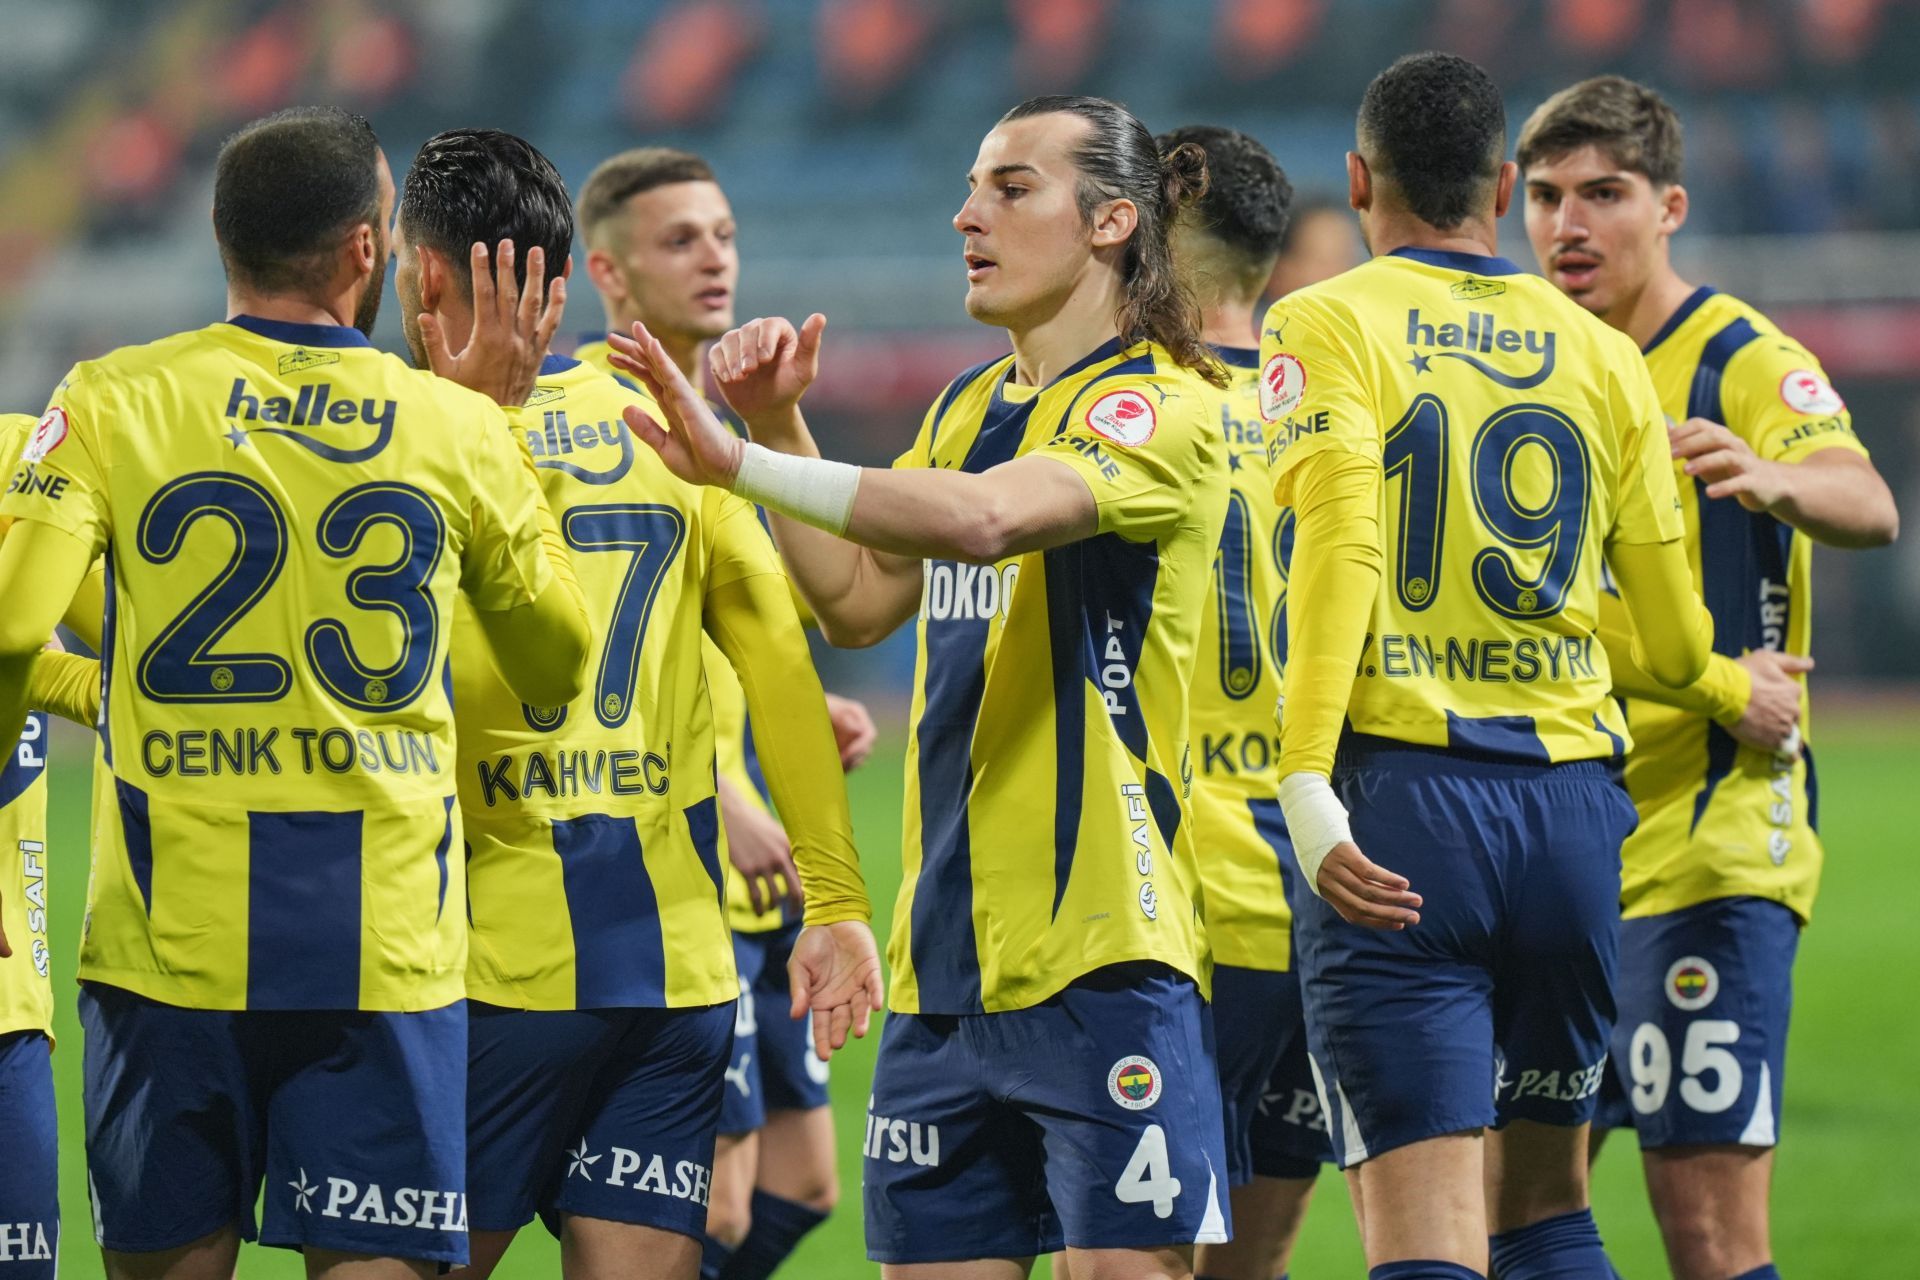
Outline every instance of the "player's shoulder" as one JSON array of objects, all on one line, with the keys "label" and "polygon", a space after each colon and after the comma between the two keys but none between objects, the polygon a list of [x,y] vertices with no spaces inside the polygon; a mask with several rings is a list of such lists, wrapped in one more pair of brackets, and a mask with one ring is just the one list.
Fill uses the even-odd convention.
[{"label": "player's shoulder", "polygon": [[1184,364],[1162,344],[1148,341],[1122,347],[1060,382],[1066,394],[1059,428],[1065,432],[1086,430],[1119,444],[1137,447],[1151,441],[1217,435],[1217,415],[1214,405],[1219,388],[1199,370]]}]

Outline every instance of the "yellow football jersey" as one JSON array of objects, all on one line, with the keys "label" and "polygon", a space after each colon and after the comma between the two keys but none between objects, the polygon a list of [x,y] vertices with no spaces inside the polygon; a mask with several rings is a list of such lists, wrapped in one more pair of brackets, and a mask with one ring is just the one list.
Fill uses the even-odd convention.
[{"label": "yellow football jersey", "polygon": [[[46,754],[49,722],[43,714],[31,713],[12,752],[0,762],[0,926],[14,954],[0,961],[0,1034],[35,1029],[51,1036],[53,1003],[49,973]],[[19,458],[36,421],[28,414],[0,414],[0,457],[10,466]],[[0,515],[0,536],[10,520]]]},{"label": "yellow football jersey", "polygon": [[726,872],[715,796],[713,727],[704,663],[683,658],[703,649],[703,604],[708,591],[752,575],[785,576],[753,505],[713,488],[695,489],[672,477],[655,452],[636,442],[620,415],[636,399],[657,415],[649,398],[586,363],[550,356],[528,406],[516,414],[565,537],[600,640],[589,688],[565,708],[524,708],[486,661],[456,660],[461,802],[466,818],[473,937],[467,987],[474,999],[521,1008],[708,1005],[734,999],[738,989],[724,903]]},{"label": "yellow football jersey", "polygon": [[[1627,783],[1640,814],[1640,826],[1623,848],[1623,908],[1627,917],[1667,913],[1719,897],[1752,895],[1784,903],[1804,919],[1810,916],[1823,860],[1812,749],[1793,759],[1742,746],[1709,718],[1633,698],[1626,706],[1636,746],[1627,763]],[[1743,302],[1704,287],[1690,296],[1647,347],[1646,358],[1665,410],[1676,422],[1699,416],[1726,425],[1762,458],[1793,463],[1829,447],[1865,454],[1847,410],[1812,354]],[[1804,656],[1810,652],[1812,541],[1768,514],[1749,512],[1734,499],[1712,500],[1674,464],[1696,583],[1715,621],[1715,651],[1735,657],[1760,647]]]},{"label": "yellow football jersey", "polygon": [[492,610],[529,605],[553,578],[540,537],[540,498],[501,411],[488,400],[376,351],[356,329],[239,318],[76,365],[35,430],[0,513],[58,527],[107,557],[108,607],[91,881],[79,976],[180,1006],[225,1009],[432,1009],[461,999],[466,957],[464,861],[455,795],[448,643],[456,595]]},{"label": "yellow football jersey", "polygon": [[964,372],[939,397],[898,467],[948,467],[977,473],[1030,452],[1059,459],[1083,475],[1099,507],[1098,534],[1078,543],[982,565],[940,560],[925,564],[904,797],[903,876],[889,948],[892,1008],[902,1012],[961,1013],[1027,1008],[1103,965],[1136,960],[1160,961],[1210,987],[1191,823],[1183,820],[1191,779],[1187,710],[1198,636],[1226,501],[1224,446],[1201,380],[1153,344],[1122,347],[1116,338],[1042,388],[1015,385],[1011,355]]},{"label": "yellow football jersey", "polygon": [[[736,674],[711,638],[701,637],[711,703],[717,770],[736,788],[746,804],[772,814],[752,750],[745,697]],[[777,905],[765,911],[755,912],[744,879],[730,872],[728,878],[728,915],[732,929],[742,932],[767,932],[781,927],[788,921],[784,909]],[[582,342],[573,357],[604,372],[630,388],[634,386],[628,376],[611,365],[609,344],[603,338]],[[739,429],[732,413],[723,405],[713,405],[717,413]]]},{"label": "yellow football jersey", "polygon": [[1353,731],[1506,759],[1547,763],[1622,755],[1628,738],[1596,629],[1605,545],[1672,542],[1682,534],[1660,406],[1631,342],[1576,306],[1547,283],[1500,257],[1405,248],[1281,299],[1267,315],[1262,344],[1261,391],[1271,469],[1279,492],[1293,466],[1322,449],[1342,449],[1378,462],[1385,472],[1380,514],[1387,558],[1347,712]]},{"label": "yellow football jersey", "polygon": [[1258,351],[1250,348],[1215,347],[1233,378],[1227,390],[1204,387],[1203,396],[1222,435],[1230,485],[1226,513],[1214,558],[1212,595],[1202,613],[1191,705],[1195,765],[1191,814],[1204,894],[1207,931],[1215,963],[1273,971],[1289,968],[1290,917],[1280,873],[1279,847],[1286,837],[1277,794],[1278,743],[1273,716],[1286,652],[1286,574],[1291,545],[1292,515],[1273,504],[1259,406]]}]

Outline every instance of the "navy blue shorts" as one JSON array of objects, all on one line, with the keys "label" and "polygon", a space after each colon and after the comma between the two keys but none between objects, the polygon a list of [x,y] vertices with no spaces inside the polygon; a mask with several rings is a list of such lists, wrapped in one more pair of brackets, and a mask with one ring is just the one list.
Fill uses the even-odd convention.
[{"label": "navy blue shorts", "polygon": [[1332,1157],[1326,1125],[1309,1063],[1301,991],[1297,974],[1216,965],[1213,974],[1213,1013],[1222,1099],[1229,1185],[1240,1186],[1255,1178],[1313,1178]]},{"label": "navy blue shorts", "polygon": [[470,1002],[470,1037],[468,1189],[474,1230],[517,1230],[539,1213],[557,1235],[561,1213],[649,1226],[699,1238],[704,1232],[724,1069],[727,1065],[734,1017],[732,1004],[678,1009],[650,1008],[524,1011]]},{"label": "navy blue shorts", "polygon": [[792,994],[786,966],[802,925],[796,920],[777,929],[758,933],[734,932],[733,943],[741,990],[734,1030],[732,1060],[728,1066],[720,1124],[721,1134],[743,1134],[762,1128],[769,1110],[808,1110],[828,1105],[829,1065],[813,1051],[810,1013],[799,1021],[788,1016]]},{"label": "navy blue shorts", "polygon": [[1597,1124],[1636,1128],[1643,1148],[1715,1144],[1772,1147],[1777,1140],[1791,999],[1791,974],[1800,931],[1800,921],[1788,907],[1762,898],[1737,897],[1710,901],[1680,911],[1622,922],[1622,960],[1616,992],[1619,1010]]},{"label": "navy blue shorts", "polygon": [[38,1030],[0,1034],[0,1237],[0,1276],[10,1280],[53,1280],[57,1270],[60,1220],[58,1196],[57,1131],[49,1038]]},{"label": "navy blue shorts", "polygon": [[[112,986],[83,982],[78,1007],[86,1038],[83,1059],[86,1142],[98,1242],[114,1252],[150,1252],[178,1247],[228,1225],[263,1244],[455,1263],[468,1258],[465,1123],[467,1016],[464,1002],[425,1012],[197,1010],[162,1004]],[[253,1211],[264,1181],[264,1215],[257,1229]]]},{"label": "navy blue shorts", "polygon": [[1353,926],[1293,878],[1294,938],[1305,998],[1310,1051],[1337,1159],[1343,1168],[1418,1140],[1522,1119],[1561,1126],[1585,1124],[1593,1115],[1614,1016],[1612,986],[1619,942],[1620,845],[1638,820],[1630,801],[1599,761],[1546,765],[1501,762],[1355,736],[1342,746],[1332,779],[1360,847],[1373,861],[1407,877],[1424,899],[1421,924],[1398,933]]},{"label": "navy blue shorts", "polygon": [[1021,1010],[967,1015],[889,1014],[885,1021],[866,1124],[863,1185],[868,1253],[876,1262],[903,1263],[1032,1257],[1064,1248],[1147,1248],[1228,1239],[1220,1098],[1210,1016],[1193,982],[1158,964],[1132,963],[1098,969],[1037,1006]]}]

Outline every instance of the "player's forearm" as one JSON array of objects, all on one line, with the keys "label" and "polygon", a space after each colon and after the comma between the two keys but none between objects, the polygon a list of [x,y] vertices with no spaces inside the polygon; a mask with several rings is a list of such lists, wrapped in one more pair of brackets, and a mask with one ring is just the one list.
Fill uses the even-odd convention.
[{"label": "player's forearm", "polygon": [[1728,727],[1738,722],[1745,712],[1751,697],[1752,683],[1750,674],[1734,660],[1718,654],[1711,654],[1705,674],[1694,683],[1675,689],[1660,683],[1638,663],[1633,652],[1636,639],[1626,607],[1617,595],[1601,594],[1598,634],[1608,659],[1615,693],[1647,700],[1710,718]]},{"label": "player's forearm", "polygon": [[[769,507],[768,522],[794,588],[830,643],[840,648],[861,648],[880,642],[911,615],[919,595],[921,572],[919,561],[864,547]],[[751,439],[765,448],[798,458],[819,459],[821,454],[797,406],[745,419]]]},{"label": "player's forearm", "polygon": [[787,517],[769,511],[769,525],[792,582],[830,644],[842,648],[862,648],[878,643],[900,626],[916,609],[922,581],[921,562],[874,551]]},{"label": "player's forearm", "polygon": [[580,588],[569,573],[564,579],[556,574],[532,602],[504,610],[474,609],[476,617],[496,659],[497,670],[515,696],[528,705],[545,707],[562,706],[572,701],[584,687],[586,660],[592,639],[591,624]]},{"label": "player's forearm", "polygon": [[1606,553],[1632,625],[1631,663],[1668,689],[1680,689],[1702,679],[1712,655],[1713,620],[1694,587],[1684,542],[1615,544]]},{"label": "player's forearm", "polygon": [[1379,588],[1383,559],[1378,513],[1381,470],[1378,463],[1355,455],[1329,452],[1301,463],[1292,478],[1291,500],[1296,514],[1295,543],[1289,581],[1288,652],[1280,730],[1280,777],[1300,772],[1329,776]]},{"label": "player's forearm", "polygon": [[86,645],[97,654],[101,651],[105,606],[105,560],[96,561],[77,590],[61,621]]},{"label": "player's forearm", "polygon": [[0,540],[0,600],[6,600],[6,608],[0,610],[0,741],[12,742],[19,736],[30,707],[32,673],[63,614],[85,578],[94,556],[90,547],[67,532],[34,520],[16,521]]},{"label": "player's forearm", "polygon": [[1790,481],[1781,499],[1770,508],[1771,514],[1824,545],[1852,549],[1889,545],[1898,536],[1898,509],[1890,489],[1869,460],[1851,451],[1829,448],[1787,465]]},{"label": "player's forearm", "polygon": [[810,925],[871,919],[871,908],[854,849],[846,790],[823,693],[784,582],[776,575],[757,575],[722,586],[709,594],[705,612],[706,628],[734,667],[744,691],[751,720],[760,726],[778,726],[756,736],[759,760],[788,837],[806,900],[805,921]]},{"label": "player's forearm", "polygon": [[45,652],[32,669],[29,685],[29,706],[41,709],[90,729],[98,723],[101,695],[100,662],[72,653]]}]

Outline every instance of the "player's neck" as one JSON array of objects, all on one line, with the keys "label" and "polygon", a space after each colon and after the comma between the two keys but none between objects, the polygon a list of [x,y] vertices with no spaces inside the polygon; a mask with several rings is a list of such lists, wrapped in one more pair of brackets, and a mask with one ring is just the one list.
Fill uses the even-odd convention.
[{"label": "player's neck", "polygon": [[1211,346],[1245,348],[1259,346],[1258,312],[1258,297],[1233,299],[1203,298],[1201,302],[1202,326],[1202,340]]},{"label": "player's neck", "polygon": [[353,323],[355,309],[352,298],[345,296],[324,301],[286,295],[261,293],[230,285],[227,292],[227,319],[246,314],[259,319],[302,324],[348,327]]},{"label": "player's neck", "polygon": [[1123,299],[1117,280],[1087,279],[1047,318],[1024,328],[1008,330],[1015,356],[1014,380],[1019,385],[1039,387],[1046,386],[1118,334],[1115,319]]},{"label": "player's neck", "polygon": [[1367,224],[1370,251],[1376,256],[1383,256],[1404,248],[1411,248],[1477,255],[1484,257],[1498,257],[1496,224],[1491,220],[1471,219],[1443,232],[1408,212],[1375,208]]},{"label": "player's neck", "polygon": [[1643,350],[1695,290],[1695,286],[1678,275],[1670,265],[1662,265],[1636,296],[1626,298],[1601,316],[1609,325],[1624,332]]}]

